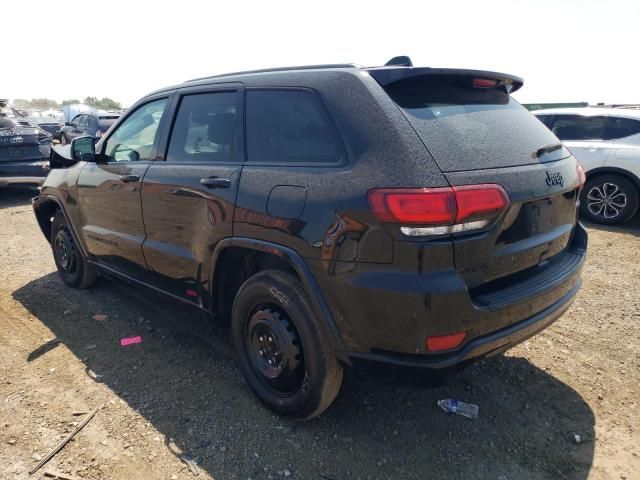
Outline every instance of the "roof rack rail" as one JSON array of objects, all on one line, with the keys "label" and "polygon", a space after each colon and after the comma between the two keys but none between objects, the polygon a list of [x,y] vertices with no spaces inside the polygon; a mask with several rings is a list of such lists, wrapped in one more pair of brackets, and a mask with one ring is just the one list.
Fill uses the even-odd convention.
[{"label": "roof rack rail", "polygon": [[336,69],[343,68],[363,68],[359,65],[351,63],[349,64],[331,64],[309,65],[302,66],[282,67],[262,69],[243,71],[234,72],[203,77],[188,80],[184,83],[189,83],[204,80],[227,77],[238,75],[256,74],[300,70]]}]

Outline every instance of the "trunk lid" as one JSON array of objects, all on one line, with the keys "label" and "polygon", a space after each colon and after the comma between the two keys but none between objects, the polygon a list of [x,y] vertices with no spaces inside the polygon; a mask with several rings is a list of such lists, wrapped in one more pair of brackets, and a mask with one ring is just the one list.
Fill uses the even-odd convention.
[{"label": "trunk lid", "polygon": [[559,140],[535,117],[509,95],[522,84],[522,80],[508,75],[481,71],[434,69],[406,69],[393,69],[405,73],[404,77],[398,72],[389,78],[381,75],[381,70],[369,71],[382,85],[386,92],[400,108],[443,172],[452,172],[527,165],[557,160],[569,155],[568,150],[562,148],[537,156],[533,153],[542,147],[560,145]]},{"label": "trunk lid", "polygon": [[[577,208],[579,180],[574,157],[557,161],[525,166],[451,173],[444,174],[452,185],[484,183],[497,183],[505,189],[511,203],[508,209],[490,229],[473,234],[453,236],[455,267],[471,290],[494,281],[496,289],[500,287],[497,281],[534,267],[544,265],[567,250],[577,221]],[[556,183],[548,181],[549,177],[556,179]]]}]

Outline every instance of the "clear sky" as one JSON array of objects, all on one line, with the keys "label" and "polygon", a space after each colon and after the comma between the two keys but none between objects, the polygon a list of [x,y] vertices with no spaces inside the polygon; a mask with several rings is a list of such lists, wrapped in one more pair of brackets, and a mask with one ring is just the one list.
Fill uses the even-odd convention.
[{"label": "clear sky", "polygon": [[522,76],[526,85],[514,96],[521,102],[587,101],[591,102],[640,103],[640,0],[434,1],[377,1],[319,0],[314,2],[266,0],[260,1],[139,1],[135,0],[79,1],[28,0],[0,2],[0,33],[4,51],[0,65],[0,98],[21,98],[47,97],[57,99],[109,96],[127,105],[154,89],[196,77],[245,69],[320,63],[354,63],[379,66],[395,55],[409,55],[417,66],[473,68],[502,71]]}]

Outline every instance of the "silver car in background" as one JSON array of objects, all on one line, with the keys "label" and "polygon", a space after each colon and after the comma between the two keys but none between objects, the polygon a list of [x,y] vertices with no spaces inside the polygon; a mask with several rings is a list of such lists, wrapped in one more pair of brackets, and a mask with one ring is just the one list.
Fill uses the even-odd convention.
[{"label": "silver car in background", "polygon": [[640,179],[640,110],[617,108],[585,107],[587,108],[565,108],[542,110],[532,112],[568,147],[586,171],[587,179],[581,198],[581,214],[588,220],[599,223],[612,225],[628,221],[636,214],[639,205]]}]

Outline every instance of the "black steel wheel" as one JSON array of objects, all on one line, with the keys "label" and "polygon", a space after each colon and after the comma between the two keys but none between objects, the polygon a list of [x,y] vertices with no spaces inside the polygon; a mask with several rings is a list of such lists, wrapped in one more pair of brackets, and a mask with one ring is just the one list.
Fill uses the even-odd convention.
[{"label": "black steel wheel", "polygon": [[338,394],[342,382],[343,370],[337,359],[325,325],[316,316],[310,301],[299,280],[290,274],[276,270],[265,270],[247,279],[238,291],[233,306],[231,327],[237,354],[237,363],[247,383],[259,400],[278,413],[296,418],[307,419],[318,415],[328,408]]},{"label": "black steel wheel", "polygon": [[256,309],[247,324],[245,335],[245,342],[251,362],[253,368],[265,384],[284,395],[289,395],[299,389],[304,377],[304,356],[300,339],[294,325],[283,311],[276,304],[266,304]]},{"label": "black steel wheel", "polygon": [[51,227],[51,245],[55,263],[59,274],[66,285],[75,288],[88,288],[94,284],[97,276],[95,272],[85,259],[80,251],[61,211],[58,211],[54,217]]},{"label": "black steel wheel", "polygon": [[70,232],[65,228],[60,228],[56,233],[53,244],[53,249],[57,265],[68,275],[74,275],[78,268],[78,252]]},{"label": "black steel wheel", "polygon": [[638,190],[634,184],[623,176],[612,174],[594,176],[588,179],[581,193],[580,206],[581,213],[587,220],[597,223],[612,225],[626,222],[634,216],[638,209]]}]

